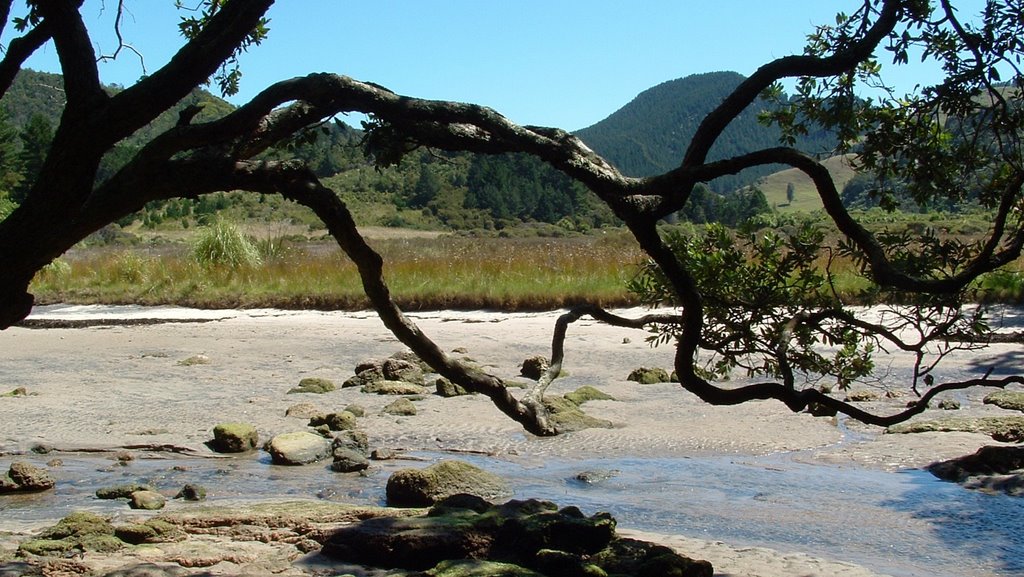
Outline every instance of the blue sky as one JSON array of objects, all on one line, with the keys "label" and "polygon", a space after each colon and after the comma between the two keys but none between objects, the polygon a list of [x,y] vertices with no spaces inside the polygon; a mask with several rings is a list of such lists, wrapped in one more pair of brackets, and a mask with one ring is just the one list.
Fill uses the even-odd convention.
[{"label": "blue sky", "polygon": [[[749,0],[692,1],[688,0],[518,0],[512,3],[483,0],[279,0],[269,11],[271,38],[244,56],[241,94],[229,100],[239,104],[273,82],[312,72],[334,72],[372,81],[409,96],[473,102],[491,106],[517,122],[579,129],[601,120],[653,85],[696,73],[727,70],[748,74],[773,58],[801,52],[805,36],[819,23],[831,23],[837,11],[852,12],[862,0],[774,0],[766,3]],[[172,0],[125,0],[129,12],[122,25],[123,36],[145,57],[146,69],[151,72],[167,61],[182,42],[176,26],[180,16]],[[85,0],[83,11],[99,54],[109,54],[116,46],[112,31],[115,0]],[[138,57],[125,50],[116,62],[100,63],[103,82],[130,85],[144,73]],[[50,45],[40,50],[26,66],[58,73],[55,51]],[[920,70],[904,78],[900,88],[908,89],[925,78]],[[969,4],[978,7],[982,0],[970,0]]]}]

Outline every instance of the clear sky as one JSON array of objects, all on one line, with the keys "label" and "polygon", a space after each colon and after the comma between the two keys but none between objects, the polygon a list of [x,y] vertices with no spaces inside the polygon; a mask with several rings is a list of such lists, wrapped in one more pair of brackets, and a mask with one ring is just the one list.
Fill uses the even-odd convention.
[{"label": "clear sky", "polygon": [[[806,35],[819,23],[833,23],[836,11],[852,12],[863,0],[640,0],[515,0],[278,0],[269,12],[270,39],[243,56],[241,93],[229,100],[239,105],[273,82],[312,72],[335,72],[378,83],[400,93],[418,97],[465,101],[491,106],[518,123],[548,125],[575,131],[604,119],[642,91],[659,83],[697,73],[727,70],[747,75],[773,58],[801,52]],[[174,0],[124,0],[129,11],[122,25],[123,37],[144,56],[146,69],[151,72],[167,61],[182,42],[177,26],[181,13],[174,8]],[[110,54],[116,46],[112,30],[116,0],[86,0],[82,8],[99,54]],[[100,63],[103,82],[130,85],[144,73],[138,57],[124,50],[116,62]],[[27,67],[59,73],[53,47],[48,45],[30,59]],[[900,88],[911,89],[922,76],[907,76]],[[983,1],[968,1],[975,10]]]}]

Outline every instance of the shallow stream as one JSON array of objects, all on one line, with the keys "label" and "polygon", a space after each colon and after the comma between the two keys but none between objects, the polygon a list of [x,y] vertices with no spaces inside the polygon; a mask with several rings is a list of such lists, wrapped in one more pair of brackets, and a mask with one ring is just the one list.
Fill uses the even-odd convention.
[{"label": "shallow stream", "polygon": [[[750,546],[759,546],[851,562],[894,577],[997,577],[1024,575],[1024,500],[978,493],[936,479],[922,470],[890,473],[860,468],[807,464],[789,455],[765,457],[633,458],[566,460],[539,465],[459,453],[453,456],[471,462],[509,479],[517,498],[547,498],[561,505],[576,505],[588,514],[609,510],[623,527]],[[93,455],[61,455],[62,465],[52,470],[60,477],[55,492],[0,498],[0,514],[6,527],[34,527],[78,509],[113,515],[127,512],[124,502],[96,500],[95,489],[121,483],[146,482],[169,494],[187,483],[201,483],[210,491],[209,504],[276,498],[316,498],[356,504],[382,504],[387,476],[396,469],[424,464],[403,460],[378,463],[368,476],[336,474],[322,465],[283,467],[271,465],[266,458],[252,456],[221,459],[175,457],[140,458],[123,465],[110,458]],[[411,457],[430,461],[454,455],[421,453]],[[597,481],[589,483],[575,479],[582,472],[590,472]],[[55,456],[32,456],[40,465]],[[168,510],[189,506],[173,500]]]}]

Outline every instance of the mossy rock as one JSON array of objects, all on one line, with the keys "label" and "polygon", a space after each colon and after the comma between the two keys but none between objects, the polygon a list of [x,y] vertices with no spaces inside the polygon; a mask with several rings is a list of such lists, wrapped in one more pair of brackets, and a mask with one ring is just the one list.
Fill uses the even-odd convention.
[{"label": "mossy rock", "polygon": [[578,404],[561,396],[546,396],[542,402],[549,412],[549,418],[559,433],[571,432],[591,428],[613,428],[614,424],[609,421],[589,416],[580,409]]},{"label": "mossy rock", "polygon": [[643,384],[654,384],[670,382],[670,376],[666,370],[661,368],[656,368],[640,367],[635,369],[628,375],[627,380]]},{"label": "mossy rock", "polygon": [[426,393],[426,389],[421,385],[402,381],[384,380],[370,383],[361,387],[360,391],[368,394],[391,395],[422,395]]},{"label": "mossy rock", "polygon": [[416,574],[438,577],[482,577],[486,576],[535,577],[544,576],[575,577],[642,576],[712,577],[711,564],[682,557],[667,547],[616,537],[615,520],[604,512],[588,517],[575,507],[558,508],[555,503],[538,500],[510,501],[502,505],[493,505],[482,499],[466,495],[455,495],[437,504],[424,516],[370,519],[342,527],[328,538],[322,551],[325,556],[356,564],[426,572]]},{"label": "mossy rock", "polygon": [[140,524],[136,523],[115,527],[115,536],[119,539],[130,544],[157,543],[182,541],[186,536],[185,532],[175,525],[159,519],[152,519]]},{"label": "mossy rock", "polygon": [[980,417],[978,418],[950,418],[927,421],[921,421],[896,425],[886,429],[886,433],[903,434],[931,432],[974,432],[988,435],[997,441],[1017,443],[1024,442],[1024,417]]},{"label": "mossy rock", "polygon": [[0,394],[0,397],[17,397],[28,396],[29,394],[25,387],[18,387],[6,393]]},{"label": "mossy rock", "polygon": [[223,423],[214,427],[213,432],[214,438],[209,445],[214,451],[225,453],[238,453],[253,450],[258,446],[258,432],[253,425],[246,423]]},{"label": "mossy rock", "polygon": [[422,507],[431,505],[448,497],[458,494],[471,494],[486,499],[510,495],[511,491],[506,481],[498,476],[465,462],[454,460],[445,460],[422,469],[404,469],[394,472],[387,481],[386,490],[387,501],[390,506],[407,507]]},{"label": "mossy rock", "polygon": [[399,398],[382,408],[382,413],[390,415],[401,416],[413,416],[417,414],[417,410],[414,404],[408,398]]},{"label": "mossy rock", "polygon": [[309,426],[314,427],[318,427],[322,425],[326,425],[330,431],[337,431],[354,430],[357,426],[356,415],[346,410],[336,413],[331,413],[314,417],[309,421]]},{"label": "mossy rock", "polygon": [[153,491],[137,491],[131,494],[129,505],[132,509],[151,510],[158,510],[163,508],[166,504],[166,498],[160,493]]},{"label": "mossy rock", "polygon": [[590,385],[586,385],[564,395],[565,398],[578,406],[588,401],[601,400],[615,400],[614,397],[603,392]]},{"label": "mossy rock", "polygon": [[996,391],[986,396],[983,402],[986,404],[991,404],[1003,409],[1024,412],[1024,392],[1006,391]]},{"label": "mossy rock", "polygon": [[545,575],[517,565],[492,561],[470,559],[444,560],[424,574],[430,577],[546,577]]},{"label": "mossy rock", "polygon": [[151,491],[155,489],[147,484],[133,483],[108,487],[104,487],[96,490],[95,495],[98,499],[102,499],[106,500],[113,499],[126,499],[130,498],[132,494],[138,491]]},{"label": "mossy rock", "polygon": [[322,394],[333,391],[337,388],[334,383],[328,379],[317,377],[308,377],[300,380],[298,386],[287,391],[287,394],[300,394],[304,393],[315,394]]},{"label": "mossy rock", "polygon": [[53,556],[62,556],[76,551],[113,552],[123,547],[124,543],[115,536],[115,529],[106,518],[87,512],[73,512],[53,526],[43,530],[36,539],[24,542],[19,547],[19,552],[36,555]]},{"label": "mossy rock", "polygon": [[182,499],[188,501],[192,501],[196,502],[205,500],[207,496],[206,488],[201,485],[191,483],[187,483],[182,488],[174,497],[176,499]]},{"label": "mossy rock", "polygon": [[445,398],[449,398],[458,396],[462,396],[470,394],[466,389],[452,382],[448,379],[440,376],[435,383],[435,390],[437,395]]},{"label": "mossy rock", "polygon": [[852,391],[844,399],[845,402],[870,402],[879,400],[882,396],[876,391],[865,389]]}]

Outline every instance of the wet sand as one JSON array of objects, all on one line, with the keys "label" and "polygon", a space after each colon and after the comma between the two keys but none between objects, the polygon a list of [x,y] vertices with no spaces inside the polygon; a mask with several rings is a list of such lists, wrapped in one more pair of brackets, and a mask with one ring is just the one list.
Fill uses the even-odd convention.
[{"label": "wet sand", "polygon": [[[616,423],[612,429],[590,429],[552,439],[532,438],[479,395],[446,399],[431,394],[416,402],[417,416],[398,418],[379,412],[393,398],[364,394],[350,387],[322,395],[285,394],[304,377],[325,377],[341,385],[359,362],[404,350],[372,313],[185,311],[163,309],[130,312],[136,316],[205,320],[200,322],[48,329],[15,328],[0,332],[0,393],[24,386],[29,396],[0,398],[0,464],[40,444],[60,450],[167,445],[203,454],[215,424],[234,421],[252,422],[265,440],[276,434],[304,429],[304,421],[284,415],[289,406],[306,401],[329,413],[356,402],[368,410],[358,425],[369,435],[371,446],[406,451],[454,451],[513,457],[521,462],[622,456],[681,457],[708,455],[764,455],[807,450],[805,459],[890,470],[913,467],[970,453],[993,441],[984,435],[967,433],[881,435],[880,431],[790,411],[776,401],[751,402],[737,407],[710,407],[673,384],[638,385],[625,379],[636,366],[672,367],[670,347],[650,348],[643,332],[582,321],[570,327],[564,376],[549,391],[558,395],[591,384],[616,399],[586,403],[587,413]],[[502,377],[515,378],[525,357],[548,354],[555,314],[439,313],[412,315],[444,350],[466,349],[465,355]],[[806,556],[668,535],[648,536],[715,564],[717,576],[836,575],[856,577],[877,575],[865,568]],[[979,401],[988,390],[958,395],[963,415],[1003,414]],[[36,318],[91,318],[90,309],[40,311]],[[871,407],[885,412],[898,410],[906,398],[872,401]],[[989,352],[993,362],[1018,350],[1017,345],[1000,345]],[[984,370],[985,363],[976,358],[964,363],[963,371]],[[894,375],[902,361],[893,360]]]}]

